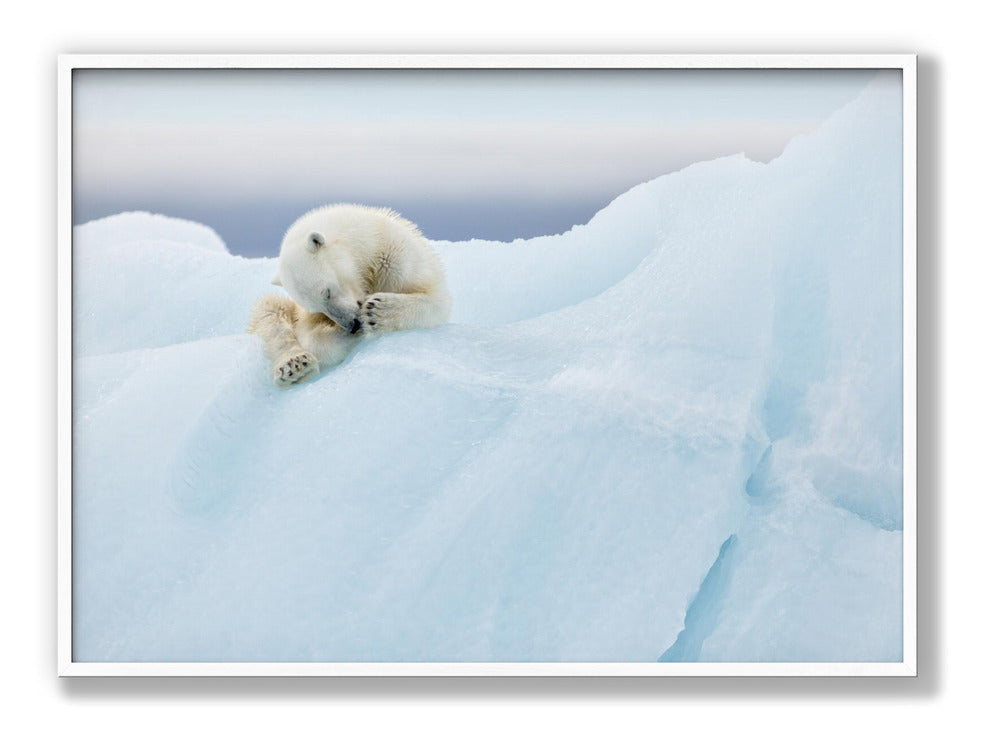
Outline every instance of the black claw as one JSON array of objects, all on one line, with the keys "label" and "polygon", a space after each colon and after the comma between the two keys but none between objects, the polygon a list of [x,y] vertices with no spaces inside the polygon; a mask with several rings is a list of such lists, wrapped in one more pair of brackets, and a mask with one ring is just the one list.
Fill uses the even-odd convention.
[{"label": "black claw", "polygon": [[373,321],[369,321],[369,325],[374,327],[377,324]]}]

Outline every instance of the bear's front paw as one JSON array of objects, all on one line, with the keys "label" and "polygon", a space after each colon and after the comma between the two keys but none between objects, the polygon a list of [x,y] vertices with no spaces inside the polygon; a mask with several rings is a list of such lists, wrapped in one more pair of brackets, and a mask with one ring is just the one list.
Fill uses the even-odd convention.
[{"label": "bear's front paw", "polygon": [[301,352],[275,362],[273,370],[274,383],[280,387],[286,387],[310,377],[319,372],[319,362],[313,354],[306,352]]},{"label": "bear's front paw", "polygon": [[397,296],[386,293],[376,293],[366,298],[359,310],[358,317],[361,331],[367,334],[375,334],[398,330],[401,310]]}]

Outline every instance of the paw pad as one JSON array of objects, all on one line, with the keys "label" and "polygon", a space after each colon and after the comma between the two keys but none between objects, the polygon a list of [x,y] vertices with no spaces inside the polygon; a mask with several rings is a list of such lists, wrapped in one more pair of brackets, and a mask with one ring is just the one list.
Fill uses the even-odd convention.
[{"label": "paw pad", "polygon": [[275,364],[273,375],[273,379],[278,386],[288,386],[298,382],[318,372],[318,362],[311,354],[303,353],[294,355]]}]

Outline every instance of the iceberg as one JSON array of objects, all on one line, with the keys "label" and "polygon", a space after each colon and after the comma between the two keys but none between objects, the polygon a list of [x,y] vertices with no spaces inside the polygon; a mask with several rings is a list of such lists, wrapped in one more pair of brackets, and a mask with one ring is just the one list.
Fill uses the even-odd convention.
[{"label": "iceberg", "polygon": [[366,340],[342,365],[287,391],[273,387],[258,338],[244,333],[250,307],[269,287],[276,260],[234,257],[210,228],[161,216],[129,213],[74,228],[73,563],[73,653],[75,661],[396,662],[898,661],[902,659],[902,108],[899,76],[876,77],[860,96],[766,165],[738,156],[700,163],[633,187],[584,224],[560,235],[508,242],[437,242],[455,300],[451,324]]}]

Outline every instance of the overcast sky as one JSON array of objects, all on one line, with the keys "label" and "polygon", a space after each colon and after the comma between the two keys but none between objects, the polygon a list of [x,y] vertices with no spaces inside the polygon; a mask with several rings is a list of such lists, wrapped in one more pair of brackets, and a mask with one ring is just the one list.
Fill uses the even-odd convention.
[{"label": "overcast sky", "polygon": [[740,152],[764,162],[779,154],[791,137],[810,130],[853,97],[876,73],[871,70],[556,70],[352,70],[83,70],[74,72],[74,219],[77,223],[123,210],[141,208],[200,220],[216,228],[234,251],[251,255],[275,254],[283,230],[300,211],[326,202],[352,201],[397,207],[433,238],[513,238],[559,232],[584,221],[628,187],[695,162]]}]

